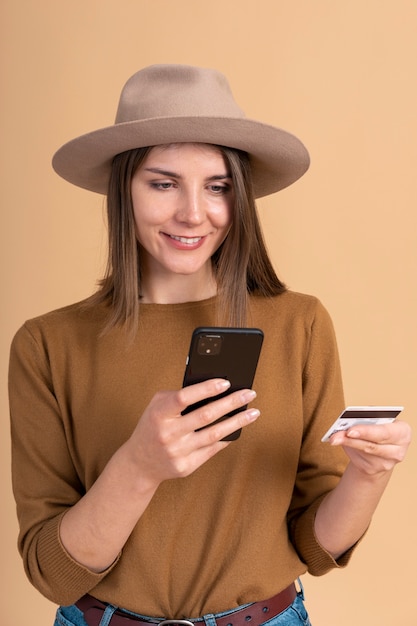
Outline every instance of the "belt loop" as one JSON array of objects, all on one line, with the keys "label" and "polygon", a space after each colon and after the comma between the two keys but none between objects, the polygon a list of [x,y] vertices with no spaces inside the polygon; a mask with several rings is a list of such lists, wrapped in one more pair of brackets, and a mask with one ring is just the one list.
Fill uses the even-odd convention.
[{"label": "belt loop", "polygon": [[[217,623],[214,614],[207,614],[203,616],[205,626],[216,626]],[[194,626],[196,626],[195,623]]]},{"label": "belt loop", "polygon": [[114,614],[117,609],[117,607],[113,605],[109,604],[110,605],[107,605],[103,613],[103,615],[100,621],[99,626],[109,626],[110,623]]},{"label": "belt loop", "polygon": [[300,589],[299,590],[297,593],[297,594],[304,602],[304,588],[300,578],[297,578],[297,582],[299,586]]}]

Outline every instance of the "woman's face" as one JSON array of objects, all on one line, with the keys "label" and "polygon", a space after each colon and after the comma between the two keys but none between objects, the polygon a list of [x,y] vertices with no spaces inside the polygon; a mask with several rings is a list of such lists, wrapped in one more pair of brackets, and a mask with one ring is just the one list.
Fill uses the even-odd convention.
[{"label": "woman's face", "polygon": [[202,281],[211,275],[211,257],[224,240],[231,226],[234,198],[232,180],[221,151],[217,147],[204,144],[171,144],[152,148],[132,179],[131,189],[137,238],[141,247],[141,260],[142,274],[147,281],[157,278],[170,277],[174,274],[186,276],[201,276]]}]

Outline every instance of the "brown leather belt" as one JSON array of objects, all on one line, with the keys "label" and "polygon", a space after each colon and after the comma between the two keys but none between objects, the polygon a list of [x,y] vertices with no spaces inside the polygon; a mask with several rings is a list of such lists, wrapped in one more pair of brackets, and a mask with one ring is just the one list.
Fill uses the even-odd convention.
[{"label": "brown leather belt", "polygon": [[[248,606],[229,613],[216,619],[217,626],[258,626],[264,622],[276,616],[290,606],[296,598],[297,592],[293,582],[291,585],[273,597],[267,600],[253,603]],[[121,611],[117,609],[113,614],[109,622],[109,626],[128,626],[134,622],[136,626],[163,626],[167,625],[194,626],[200,623],[204,626],[204,618],[189,620],[166,620],[150,619],[149,621]],[[88,626],[99,626],[104,612],[108,605],[87,594],[74,604],[84,613],[84,618]]]}]

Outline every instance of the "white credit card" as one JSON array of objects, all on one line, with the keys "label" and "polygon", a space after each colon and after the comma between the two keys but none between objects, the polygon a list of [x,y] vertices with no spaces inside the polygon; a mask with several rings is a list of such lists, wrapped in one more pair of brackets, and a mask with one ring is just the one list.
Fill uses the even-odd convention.
[{"label": "white credit card", "polygon": [[391,423],[405,407],[400,406],[347,406],[322,438],[321,441],[325,442],[329,441],[330,437],[337,432],[347,430],[356,425],[369,425]]}]

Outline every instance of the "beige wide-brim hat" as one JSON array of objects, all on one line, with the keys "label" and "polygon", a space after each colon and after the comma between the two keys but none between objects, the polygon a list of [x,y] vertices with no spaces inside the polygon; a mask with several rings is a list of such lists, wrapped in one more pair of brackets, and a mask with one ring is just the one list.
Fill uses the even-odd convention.
[{"label": "beige wide-brim hat", "polygon": [[290,185],[305,173],[309,165],[309,155],[303,143],[292,134],[276,127],[247,118],[235,101],[226,78],[216,70],[185,65],[151,65],[135,73],[126,83],[121,94],[115,124],[83,135],[64,144],[55,154],[52,161],[55,171],[66,180],[80,187],[103,194],[107,193],[108,184],[112,161],[117,154],[136,148],[174,143],[193,142],[212,144],[229,147],[245,151],[249,154],[252,167],[255,197],[261,197],[278,191]]}]

